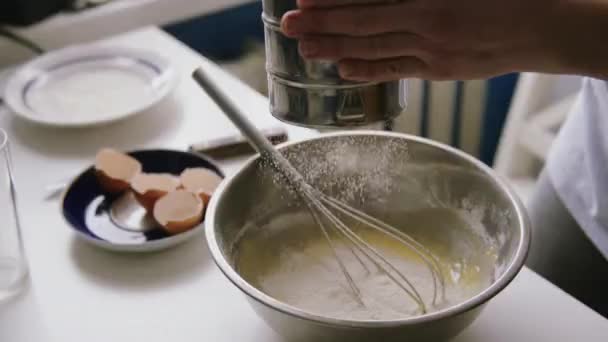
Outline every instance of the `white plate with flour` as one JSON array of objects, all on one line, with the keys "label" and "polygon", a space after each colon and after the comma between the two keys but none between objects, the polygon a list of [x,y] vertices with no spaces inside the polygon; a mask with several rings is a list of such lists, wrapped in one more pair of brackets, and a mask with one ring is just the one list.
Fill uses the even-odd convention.
[{"label": "white plate with flour", "polygon": [[4,98],[5,102],[16,115],[34,122],[47,125],[68,127],[89,126],[112,122],[143,112],[159,102],[170,93],[177,83],[177,74],[168,60],[149,51],[136,49],[98,44],[90,44],[66,48],[46,54],[19,68],[7,83]]}]

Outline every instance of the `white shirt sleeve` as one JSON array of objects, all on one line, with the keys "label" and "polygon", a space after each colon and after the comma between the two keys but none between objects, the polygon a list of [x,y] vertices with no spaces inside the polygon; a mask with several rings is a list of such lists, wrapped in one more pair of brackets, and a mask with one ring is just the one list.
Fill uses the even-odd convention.
[{"label": "white shirt sleeve", "polygon": [[570,213],[604,256],[608,259],[608,83],[604,81],[591,79],[585,79],[582,90],[568,118],[561,129],[555,144],[552,148],[548,158],[547,166],[550,178],[559,196]]}]

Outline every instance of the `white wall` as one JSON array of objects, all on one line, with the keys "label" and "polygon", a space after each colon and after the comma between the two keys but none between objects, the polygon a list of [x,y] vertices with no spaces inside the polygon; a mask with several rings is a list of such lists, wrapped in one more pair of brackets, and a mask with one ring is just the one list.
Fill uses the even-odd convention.
[{"label": "white wall", "polygon": [[[478,156],[481,133],[481,123],[485,92],[485,81],[467,81],[465,85],[465,95],[463,99],[461,130],[461,149],[470,154]],[[450,144],[452,123],[452,106],[454,98],[454,90],[455,82],[432,82],[429,119],[429,138]],[[408,109],[396,122],[395,130],[412,134],[419,134],[422,90],[422,80],[409,80]]]}]

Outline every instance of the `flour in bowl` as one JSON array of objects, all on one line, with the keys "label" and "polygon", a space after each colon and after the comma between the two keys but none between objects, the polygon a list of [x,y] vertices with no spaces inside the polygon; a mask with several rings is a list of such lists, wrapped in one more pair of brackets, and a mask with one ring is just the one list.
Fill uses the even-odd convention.
[{"label": "flour in bowl", "polygon": [[[354,296],[327,242],[306,212],[293,212],[279,215],[260,225],[248,227],[235,247],[234,263],[237,270],[245,280],[270,296],[304,311],[323,316],[351,320],[379,320],[400,319],[422,314],[417,304],[383,272],[367,261],[361,262],[354,256],[351,248],[336,237],[338,254],[360,290],[363,306]],[[469,223],[458,210],[436,208],[386,214],[389,221],[415,238],[437,256],[441,270],[446,282],[445,295],[440,294],[436,305],[432,305],[433,285],[430,270],[415,253],[387,236],[372,230],[354,226],[349,227],[379,251],[410,280],[426,303],[429,313],[465,301],[492,284],[496,257],[493,247],[487,245],[485,240],[469,227]],[[397,226],[395,221],[404,223]]]}]

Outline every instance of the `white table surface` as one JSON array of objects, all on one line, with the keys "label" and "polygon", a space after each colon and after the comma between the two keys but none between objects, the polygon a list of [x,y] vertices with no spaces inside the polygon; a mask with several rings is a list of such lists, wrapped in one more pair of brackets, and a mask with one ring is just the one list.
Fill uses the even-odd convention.
[{"label": "white table surface", "polygon": [[[268,114],[267,101],[242,83],[227,75],[186,47],[155,28],[147,28],[110,39],[117,44],[153,49],[173,60],[184,78],[173,96],[161,106],[141,116],[101,128],[78,130],[51,129],[33,126],[0,112],[0,126],[7,130],[12,140],[25,242],[31,270],[31,285],[19,298],[0,304],[0,342],[47,341],[57,342],[80,341],[144,341],[149,342],[186,341],[282,341],[250,309],[243,295],[225,279],[213,264],[202,235],[173,250],[151,255],[120,255],[102,251],[77,240],[60,216],[58,201],[43,201],[43,187],[88,165],[97,148],[107,145],[125,149],[162,147],[182,149],[203,137],[222,135],[234,130],[218,109],[188,77],[195,66],[204,65],[221,84],[229,89],[252,114],[260,125],[277,123]],[[608,341],[608,321],[581,304],[525,267],[514,282],[491,302],[477,321],[454,341],[460,342],[515,341]],[[315,134],[311,131],[289,127],[291,139],[300,139]],[[229,175],[238,166],[238,162],[224,164]]]}]

